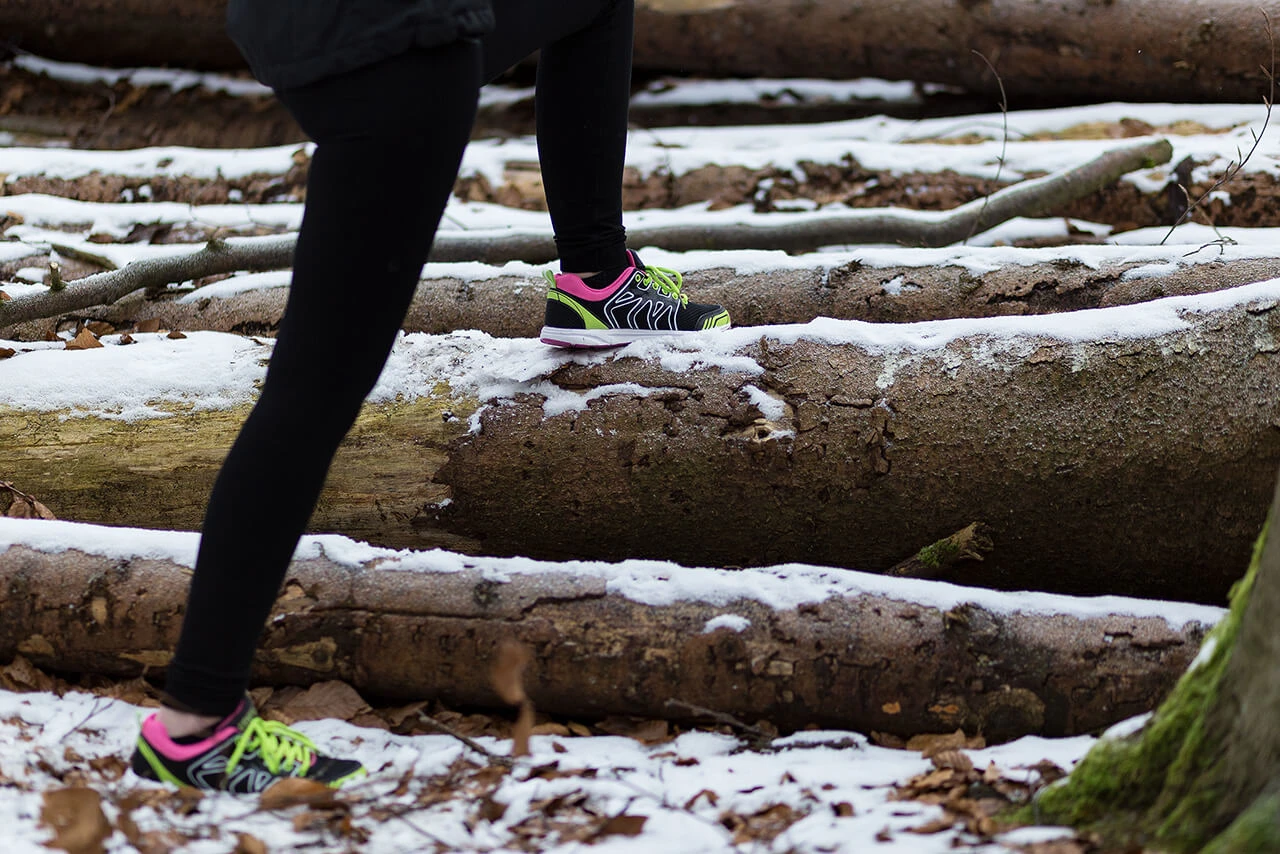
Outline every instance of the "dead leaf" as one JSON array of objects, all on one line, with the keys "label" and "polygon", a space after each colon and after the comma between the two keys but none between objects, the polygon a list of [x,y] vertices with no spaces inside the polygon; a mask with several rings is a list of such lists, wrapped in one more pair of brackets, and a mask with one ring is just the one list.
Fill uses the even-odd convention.
[{"label": "dead leaf", "polygon": [[334,680],[315,684],[277,708],[293,722],[333,718],[350,722],[359,716],[371,712],[370,707],[351,686],[344,682]]},{"label": "dead leaf", "polygon": [[5,359],[10,358],[16,355],[16,350],[12,349],[13,348],[0,347],[0,359]]},{"label": "dead leaf", "polygon": [[94,334],[86,328],[79,331],[75,338],[66,344],[65,349],[76,351],[93,349],[103,347]]},{"label": "dead leaf", "polygon": [[107,780],[112,781],[120,779],[128,768],[127,763],[114,753],[88,760],[88,766]]},{"label": "dead leaf", "polygon": [[160,328],[160,319],[155,317],[142,320],[136,326],[136,331],[143,333],[157,332]]},{"label": "dead leaf", "polygon": [[522,703],[526,698],[523,682],[523,673],[530,660],[530,653],[525,645],[512,641],[504,641],[499,645],[495,662],[490,674],[492,686],[502,700],[508,704],[515,705]]},{"label": "dead leaf", "polygon": [[718,804],[718,797],[717,793],[709,789],[703,789],[687,800],[683,806],[686,811],[692,808],[695,803],[701,798],[705,797],[712,808]]},{"label": "dead leaf", "polygon": [[85,328],[89,329],[93,334],[99,337],[103,335],[110,334],[115,331],[115,326],[105,321],[94,320],[86,323]]},{"label": "dead leaf", "polygon": [[956,821],[954,816],[945,813],[944,815],[916,827],[906,828],[907,832],[924,835],[934,834],[946,831],[950,829],[955,825]]},{"label": "dead leaf", "polygon": [[103,842],[112,835],[113,829],[102,810],[100,793],[80,786],[43,792],[43,803],[40,820],[41,825],[53,830],[55,837],[46,847],[63,849],[71,854],[99,854],[104,851]]},{"label": "dead leaf", "polygon": [[512,732],[512,739],[513,743],[512,756],[530,756],[530,741],[535,717],[534,708],[532,702],[526,699],[521,704],[519,715]]},{"label": "dead leaf", "polygon": [[237,844],[232,854],[268,854],[268,849],[266,845],[263,841],[252,835],[245,833],[237,833]]},{"label": "dead leaf", "polygon": [[185,334],[177,330],[173,330],[168,333],[166,337],[169,339],[179,340],[184,339],[187,337]]},{"label": "dead leaf", "polygon": [[854,807],[848,802],[842,802],[844,801],[833,804],[832,807],[834,812],[837,817],[853,817],[855,813]]},{"label": "dead leaf", "polygon": [[322,783],[304,778],[292,777],[279,780],[261,793],[260,806],[262,810],[277,810],[299,805],[330,807],[337,805],[335,790]]},{"label": "dead leaf", "polygon": [[602,837],[616,835],[634,837],[641,833],[647,820],[646,816],[624,815],[618,815],[606,821],[597,832],[596,837]]},{"label": "dead leaf", "polygon": [[55,685],[53,678],[36,668],[31,662],[21,655],[16,655],[11,663],[0,669],[0,686],[7,690],[52,691]]},{"label": "dead leaf", "polygon": [[944,734],[920,734],[909,739],[906,745],[907,749],[921,752],[924,758],[930,758],[936,753],[947,750],[968,749],[980,749],[985,747],[985,741],[979,736],[967,737],[963,730],[959,729],[952,733]]},{"label": "dead leaf", "polygon": [[478,810],[478,814],[480,818],[491,823],[501,820],[507,811],[508,805],[495,800],[491,797],[485,797],[480,802]]},{"label": "dead leaf", "polygon": [[4,291],[0,291],[0,302],[9,301],[13,298]]},{"label": "dead leaf", "polygon": [[597,729],[608,734],[630,737],[647,744],[661,743],[670,739],[669,721],[659,719],[648,719],[619,716],[609,716],[597,724]]},{"label": "dead leaf", "polygon": [[890,702],[883,704],[881,708],[882,712],[888,715],[898,715],[901,711],[901,704],[897,702]]},{"label": "dead leaf", "polygon": [[964,773],[972,771],[974,767],[971,759],[965,754],[958,750],[941,750],[930,757],[936,768],[949,768]]},{"label": "dead leaf", "polygon": [[123,345],[127,345],[135,343],[134,339],[127,333],[122,334],[118,340],[118,344]]}]

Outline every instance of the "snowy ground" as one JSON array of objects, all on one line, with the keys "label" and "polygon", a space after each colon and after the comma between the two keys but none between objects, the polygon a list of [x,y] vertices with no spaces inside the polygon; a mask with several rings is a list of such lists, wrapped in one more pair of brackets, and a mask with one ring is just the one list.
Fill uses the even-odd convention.
[{"label": "snowy ground", "polygon": [[[183,853],[246,851],[241,833],[257,838],[274,851],[298,848],[398,852],[410,850],[491,851],[518,850],[628,852],[894,852],[1005,851],[1009,845],[1072,836],[1061,828],[1026,828],[985,839],[964,831],[962,822],[943,823],[943,808],[914,800],[894,800],[895,787],[935,767],[918,752],[877,747],[855,732],[807,732],[774,741],[767,749],[748,749],[737,736],[695,731],[652,745],[624,736],[533,736],[531,756],[517,760],[509,772],[477,770],[486,760],[450,735],[401,736],[334,720],[297,724],[324,750],[361,759],[373,772],[369,779],[343,791],[336,806],[266,809],[254,800],[212,793],[193,805],[122,769],[137,731],[138,707],[84,693],[0,693],[0,818],[11,854],[42,851],[52,832],[39,822],[45,793],[78,783],[101,793],[104,814],[115,828],[105,847],[114,853],[135,850],[129,839],[154,841],[163,835]],[[1007,745],[966,752],[979,772],[993,763],[1011,780],[1039,780],[1035,767],[1046,760],[1068,769],[1091,745],[1090,737],[1055,740],[1029,737]],[[507,754],[511,743],[483,737],[479,742],[496,753]],[[120,820],[122,804],[130,809],[135,828]]]}]

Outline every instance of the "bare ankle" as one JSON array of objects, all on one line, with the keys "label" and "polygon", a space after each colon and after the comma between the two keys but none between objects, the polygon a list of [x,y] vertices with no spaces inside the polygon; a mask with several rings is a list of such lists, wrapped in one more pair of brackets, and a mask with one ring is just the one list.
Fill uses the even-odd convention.
[{"label": "bare ankle", "polygon": [[162,705],[158,712],[158,717],[170,738],[180,738],[196,734],[210,729],[219,722],[220,718],[179,711]]}]

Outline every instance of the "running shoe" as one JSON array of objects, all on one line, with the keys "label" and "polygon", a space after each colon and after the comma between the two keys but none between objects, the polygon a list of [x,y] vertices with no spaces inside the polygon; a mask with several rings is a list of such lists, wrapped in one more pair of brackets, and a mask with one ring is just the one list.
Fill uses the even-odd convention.
[{"label": "running shoe", "polygon": [[574,348],[615,347],[646,338],[730,328],[730,315],[722,306],[692,303],[682,289],[683,280],[679,272],[666,268],[645,266],[634,252],[628,252],[630,265],[606,287],[593,288],[577,275],[544,273],[548,283],[545,325],[539,339],[549,345]]},{"label": "running shoe", "polygon": [[141,777],[176,785],[246,794],[259,793],[284,777],[301,777],[337,788],[366,774],[360,762],[333,758],[320,754],[309,739],[281,723],[260,718],[251,700],[247,696],[234,712],[215,726],[213,734],[194,743],[181,743],[171,739],[155,713],[144,721],[131,762],[132,770]]}]

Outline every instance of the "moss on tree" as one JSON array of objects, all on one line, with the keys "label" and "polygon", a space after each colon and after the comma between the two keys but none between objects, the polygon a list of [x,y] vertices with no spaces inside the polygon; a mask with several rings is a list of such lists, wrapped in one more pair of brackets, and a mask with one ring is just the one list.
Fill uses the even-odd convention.
[{"label": "moss on tree", "polygon": [[1265,529],[1256,543],[1248,572],[1232,589],[1230,611],[1206,638],[1201,654],[1141,731],[1124,737],[1103,737],[1064,781],[1043,791],[1033,803],[1018,813],[1019,821],[1065,824],[1092,830],[1117,843],[1137,843],[1164,851],[1269,852],[1280,850],[1280,794],[1266,793],[1224,830],[1219,806],[1228,783],[1224,755],[1225,728],[1213,726],[1213,714],[1257,576],[1267,534]]}]

